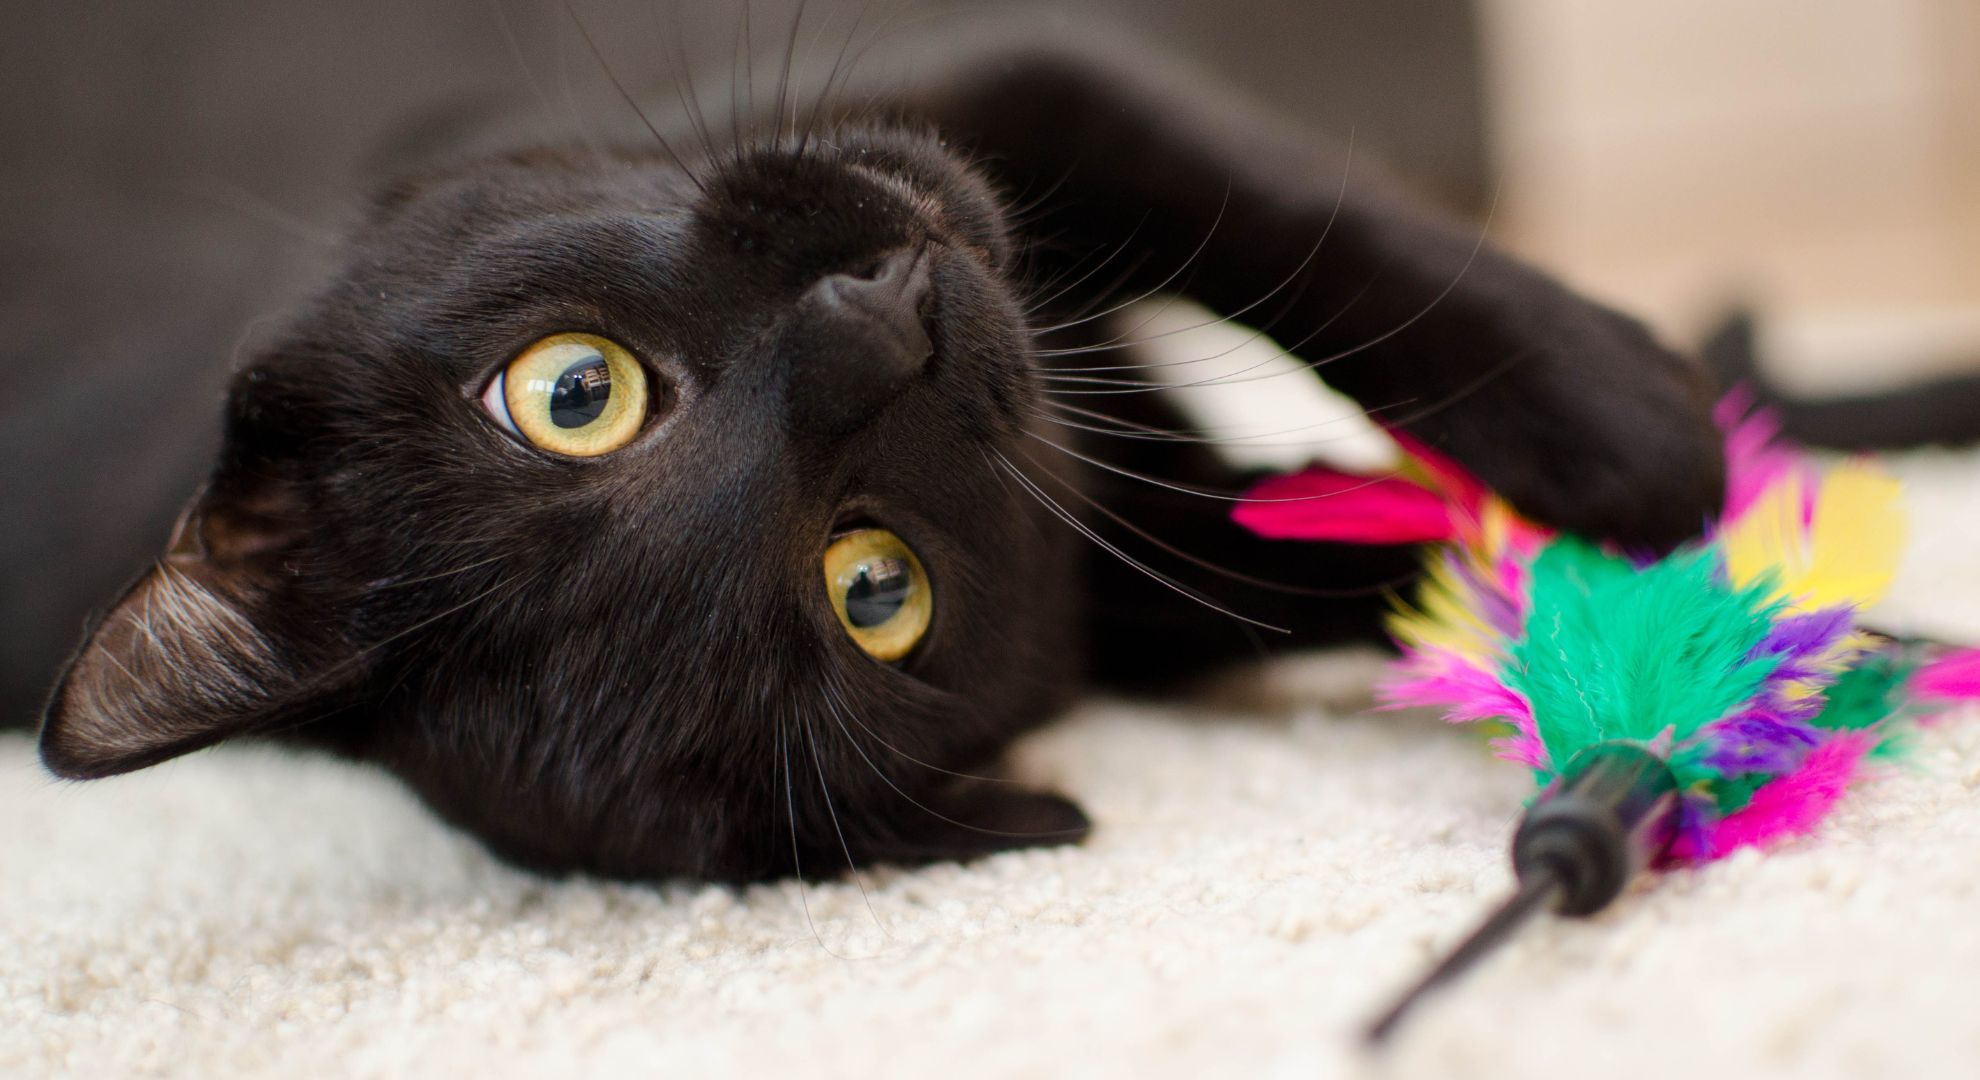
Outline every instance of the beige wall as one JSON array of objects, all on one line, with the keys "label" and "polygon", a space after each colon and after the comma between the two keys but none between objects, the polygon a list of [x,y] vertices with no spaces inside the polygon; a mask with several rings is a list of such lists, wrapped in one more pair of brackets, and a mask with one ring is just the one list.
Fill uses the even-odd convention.
[{"label": "beige wall", "polygon": [[1645,314],[1673,335],[1690,336],[1734,290],[1745,289],[1775,310],[1846,319],[1913,311],[1929,321],[1980,317],[1980,0],[1668,0],[1650,5],[1614,0],[1486,0],[1487,59],[1496,126],[1491,140],[1505,179],[1494,228],[1502,240],[1599,294]]}]

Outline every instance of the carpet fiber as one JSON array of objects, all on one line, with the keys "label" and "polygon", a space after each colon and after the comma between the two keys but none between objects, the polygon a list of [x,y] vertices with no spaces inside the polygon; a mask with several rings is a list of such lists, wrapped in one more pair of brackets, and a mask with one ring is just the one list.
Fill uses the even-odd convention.
[{"label": "carpet fiber", "polygon": [[[1233,679],[1205,699],[1162,706],[1096,701],[1019,749],[1019,771],[1078,796],[1099,824],[1088,845],[864,878],[743,890],[544,881],[503,867],[436,822],[384,775],[268,748],[221,749],[119,780],[65,786],[41,773],[26,738],[0,738],[0,1068],[7,1075],[452,1075],[1435,1076],[1969,1075],[1980,1057],[1980,718],[1965,715],[1926,732],[1908,763],[1850,796],[1818,838],[1655,879],[1592,923],[1545,922],[1426,1008],[1383,1061],[1359,1052],[1356,1027],[1508,886],[1504,844],[1526,782],[1520,770],[1488,759],[1470,735],[1423,717],[1366,714],[1370,656],[1306,660]],[[1980,641],[1980,461],[1932,454],[1906,460],[1919,542],[1883,621]]]}]

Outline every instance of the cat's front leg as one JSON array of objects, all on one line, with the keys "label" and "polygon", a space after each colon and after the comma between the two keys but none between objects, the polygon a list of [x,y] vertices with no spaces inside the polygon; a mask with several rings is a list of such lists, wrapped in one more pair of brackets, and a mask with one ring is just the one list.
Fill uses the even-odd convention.
[{"label": "cat's front leg", "polygon": [[[1710,384],[1700,368],[1659,345],[1643,327],[1492,249],[1479,227],[1458,225],[1412,203],[1359,154],[1290,127],[1185,68],[1120,49],[1099,53],[1033,41],[995,47],[941,66],[906,97],[909,109],[928,116],[1008,188],[1035,202],[1033,232],[1052,239],[1033,250],[1046,279],[1083,282],[1066,300],[1097,309],[1151,290],[1179,291],[1265,328],[1321,375],[1388,423],[1457,458],[1530,515],[1552,525],[1659,549],[1697,533],[1720,503],[1724,465],[1709,415]],[[1116,249],[1130,250],[1102,272],[1089,272],[1093,261]]]}]

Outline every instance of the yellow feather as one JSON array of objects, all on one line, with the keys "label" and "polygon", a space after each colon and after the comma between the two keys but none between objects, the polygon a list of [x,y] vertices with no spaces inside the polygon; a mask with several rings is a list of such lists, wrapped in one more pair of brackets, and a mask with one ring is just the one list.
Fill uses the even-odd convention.
[{"label": "yellow feather", "polygon": [[1908,529],[1900,500],[1900,485],[1886,474],[1863,462],[1850,462],[1827,471],[1816,493],[1812,521],[1803,527],[1803,483],[1792,474],[1765,493],[1721,535],[1729,574],[1736,585],[1749,586],[1771,571],[1777,575],[1777,596],[1803,611],[1845,604],[1866,606],[1883,597],[1895,576]]},{"label": "yellow feather", "polygon": [[1416,647],[1449,652],[1477,662],[1488,663],[1498,659],[1498,636],[1478,615],[1471,600],[1471,589],[1442,560],[1433,558],[1427,576],[1418,591],[1416,607],[1400,604],[1388,620],[1391,633],[1401,641]]}]

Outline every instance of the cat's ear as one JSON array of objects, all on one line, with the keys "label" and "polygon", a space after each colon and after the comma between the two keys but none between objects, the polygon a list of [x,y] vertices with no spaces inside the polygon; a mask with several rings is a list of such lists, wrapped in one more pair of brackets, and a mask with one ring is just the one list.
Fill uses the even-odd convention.
[{"label": "cat's ear", "polygon": [[96,778],[137,769],[282,720],[351,673],[332,639],[338,636],[311,615],[312,604],[298,603],[296,561],[307,534],[305,511],[292,483],[279,476],[229,469],[195,500],[181,517],[165,554],[102,618],[64,673],[46,711],[39,747],[49,770],[68,779]]}]

